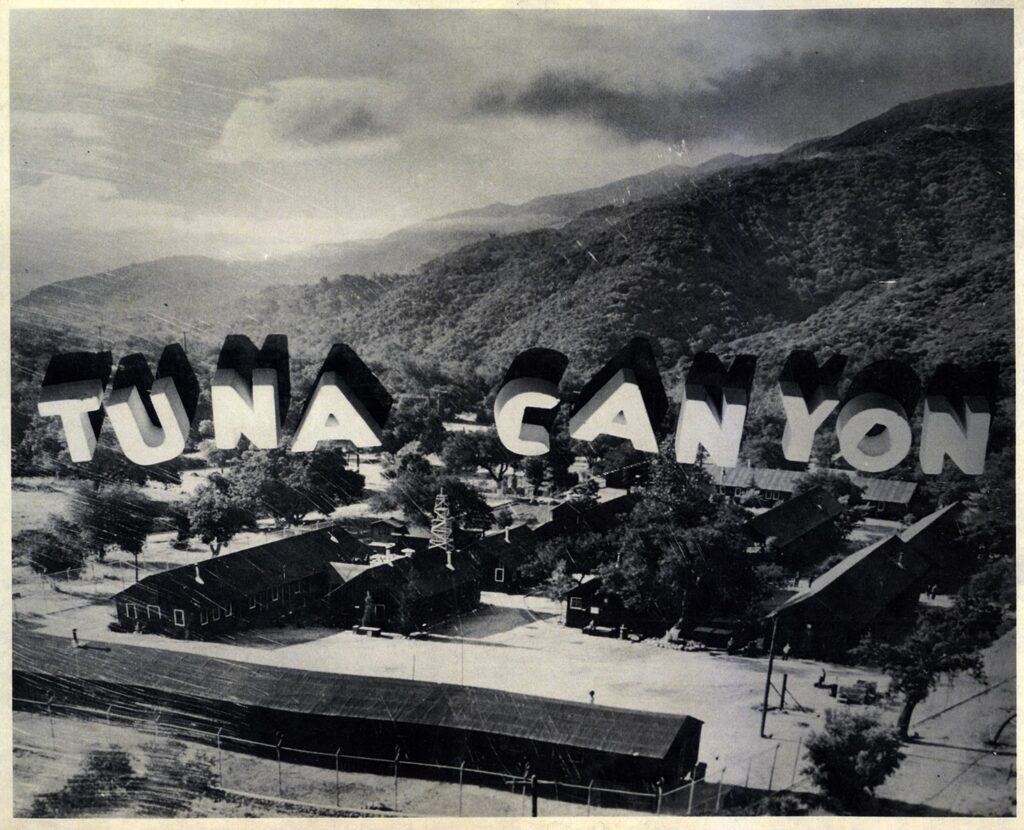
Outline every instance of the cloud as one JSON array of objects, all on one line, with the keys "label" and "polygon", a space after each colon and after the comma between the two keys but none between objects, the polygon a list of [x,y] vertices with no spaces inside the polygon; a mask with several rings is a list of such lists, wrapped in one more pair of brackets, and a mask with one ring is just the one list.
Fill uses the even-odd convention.
[{"label": "cloud", "polygon": [[[566,116],[595,122],[631,141],[702,142],[735,136],[772,145],[840,129],[857,119],[877,113],[892,98],[893,92],[913,85],[919,75],[912,67],[886,56],[813,52],[801,54],[787,52],[756,58],[747,66],[726,71],[700,82],[677,88],[662,81],[644,87],[619,85],[599,76],[547,71],[520,86],[497,85],[479,91],[473,103],[473,112],[482,115],[518,113],[540,117]],[[909,98],[913,90],[898,94]]]},{"label": "cloud", "polygon": [[402,92],[392,83],[377,79],[340,79],[294,78],[272,84],[251,94],[239,102],[227,119],[213,153],[215,160],[234,162],[254,160],[298,160],[314,157],[325,152],[347,155],[373,155],[393,150],[404,120]]},{"label": "cloud", "polygon": [[91,141],[105,138],[107,133],[103,119],[97,115],[75,112],[14,110],[11,114],[11,128],[16,141],[20,136],[61,141],[71,138]]}]

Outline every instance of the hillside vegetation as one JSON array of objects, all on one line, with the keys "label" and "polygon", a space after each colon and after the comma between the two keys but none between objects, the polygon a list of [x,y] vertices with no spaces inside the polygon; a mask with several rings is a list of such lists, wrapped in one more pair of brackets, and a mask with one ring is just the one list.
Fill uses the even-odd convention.
[{"label": "hillside vegetation", "polygon": [[[589,372],[635,334],[651,338],[666,369],[700,349],[769,331],[803,339],[812,328],[826,335],[832,320],[848,320],[864,340],[876,332],[877,312],[899,297],[908,307],[888,323],[904,333],[893,344],[985,319],[972,333],[1009,348],[1010,275],[1005,268],[1012,253],[1012,90],[999,87],[946,95],[903,106],[832,138],[815,141],[753,166],[722,171],[679,193],[586,213],[564,227],[489,239],[431,261],[413,278],[395,279],[371,306],[351,307],[346,282],[326,281],[307,290],[268,290],[248,312],[270,328],[300,335],[304,346],[320,352],[336,339],[347,340],[369,358],[383,362],[402,353],[440,361],[475,360],[486,372],[496,374],[516,351],[536,344],[561,349],[572,358],[574,372]],[[959,349],[958,339],[934,337],[932,355]],[[848,318],[876,295],[875,318]],[[955,288],[956,301],[939,297]],[[310,313],[321,308],[338,309],[330,314]]]},{"label": "hillside vegetation", "polygon": [[[211,364],[226,333],[243,331],[259,342],[269,331],[287,333],[296,365],[312,374],[333,342],[347,342],[386,376],[410,361],[495,380],[516,352],[536,344],[559,349],[570,355],[569,384],[586,377],[634,335],[651,339],[672,394],[691,354],[702,349],[760,354],[759,385],[772,384],[786,352],[796,346],[850,354],[852,370],[870,356],[904,356],[925,376],[939,361],[1000,361],[1004,388],[1012,391],[1013,94],[1010,85],[957,92],[905,104],[836,136],[804,143],[774,157],[725,160],[701,172],[655,171],[643,181],[659,195],[624,204],[620,187],[534,200],[524,211],[567,210],[601,197],[618,202],[586,212],[564,225],[486,239],[433,259],[412,276],[337,276],[245,294],[238,291],[240,266],[192,256],[175,258],[48,286],[14,305],[13,326],[16,424],[34,412],[34,388],[53,351],[104,344],[118,355],[142,349],[155,361],[159,344],[185,338],[195,363]],[[506,214],[520,209],[499,205],[467,214]],[[278,265],[270,263],[252,279],[267,280]],[[182,311],[183,294],[194,314]]]}]

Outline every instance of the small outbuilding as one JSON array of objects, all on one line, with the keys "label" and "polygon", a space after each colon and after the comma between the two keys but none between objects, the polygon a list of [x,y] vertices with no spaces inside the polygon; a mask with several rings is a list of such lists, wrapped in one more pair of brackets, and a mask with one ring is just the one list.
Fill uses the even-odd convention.
[{"label": "small outbuilding", "polygon": [[616,595],[602,593],[603,580],[599,575],[584,576],[581,582],[564,593],[563,598],[566,604],[565,617],[565,626],[591,630],[599,629],[608,633],[618,629],[624,623],[624,615],[621,601]]}]

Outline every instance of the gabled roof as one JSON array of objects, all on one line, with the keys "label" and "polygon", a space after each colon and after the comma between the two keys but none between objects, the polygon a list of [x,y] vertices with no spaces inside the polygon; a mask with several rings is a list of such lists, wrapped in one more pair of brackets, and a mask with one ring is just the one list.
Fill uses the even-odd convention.
[{"label": "gabled roof", "polygon": [[[729,468],[711,464],[705,464],[705,469],[717,486],[746,490],[751,489],[774,492],[794,492],[797,480],[807,472],[771,468],[737,467]],[[871,502],[879,502],[891,504],[909,504],[917,488],[917,483],[895,480],[888,480],[865,477],[852,471],[832,468],[829,472],[843,474],[853,479],[855,483],[864,488],[864,500]]]},{"label": "gabled roof", "polygon": [[601,576],[594,574],[588,574],[581,579],[579,583],[571,587],[564,592],[562,596],[565,597],[590,594],[599,590],[603,581]]},{"label": "gabled roof", "polygon": [[751,519],[744,526],[749,535],[762,542],[774,537],[779,546],[785,546],[828,523],[843,511],[843,506],[825,488],[817,487],[794,497]]},{"label": "gabled roof", "polygon": [[408,529],[408,524],[392,517],[383,517],[374,520],[370,524],[371,526],[383,524],[395,529]]},{"label": "gabled roof", "polygon": [[811,583],[810,587],[778,606],[771,615],[784,615],[798,610],[810,610],[813,605],[818,612],[864,626],[899,595],[915,586],[926,574],[943,564],[942,536],[948,532],[947,524],[958,516],[963,507],[956,503],[934,512],[902,532],[877,541],[847,557]]},{"label": "gabled roof", "polygon": [[142,603],[154,603],[161,598],[187,607],[202,604],[221,604],[269,588],[322,573],[332,562],[364,559],[369,553],[369,549],[342,528],[335,526],[290,536],[257,546],[150,575],[115,595],[115,600],[129,600]]},{"label": "gabled roof", "polygon": [[373,566],[366,564],[358,564],[335,562],[331,562],[330,566],[342,583],[346,583]]},{"label": "gabled roof", "polygon": [[491,689],[392,678],[337,674],[234,661],[145,647],[114,645],[105,650],[70,649],[62,638],[20,632],[13,665],[16,671],[106,683],[118,687],[134,685],[199,699],[301,713],[459,729],[631,756],[664,759],[683,730],[698,735],[702,721],[688,716],[625,709],[539,697]]},{"label": "gabled roof", "polygon": [[619,515],[632,509],[638,503],[638,498],[632,494],[626,494],[599,503],[587,509],[582,509],[572,501],[563,501],[552,508],[551,520],[536,527],[533,532],[540,539],[547,539],[569,530],[576,530],[580,532],[605,532],[615,527]]},{"label": "gabled roof", "polygon": [[383,584],[402,590],[406,596],[426,598],[443,594],[468,583],[479,579],[479,575],[470,557],[460,551],[452,555],[452,569],[447,568],[447,556],[442,550],[433,549],[402,556],[395,556],[390,561],[364,566],[358,571],[351,569],[339,569],[332,563],[331,567],[346,584],[364,585]]}]

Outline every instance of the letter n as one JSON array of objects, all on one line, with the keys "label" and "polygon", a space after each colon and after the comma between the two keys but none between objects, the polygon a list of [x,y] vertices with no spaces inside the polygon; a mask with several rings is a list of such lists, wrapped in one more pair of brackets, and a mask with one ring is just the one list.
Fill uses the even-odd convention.
[{"label": "letter n", "polygon": [[221,449],[234,449],[244,435],[256,449],[273,449],[280,445],[282,426],[290,400],[290,384],[288,342],[285,335],[268,335],[259,351],[248,337],[241,335],[229,335],[223,344],[211,386],[211,399],[216,448]]},{"label": "letter n", "polygon": [[735,466],[737,462],[757,359],[749,355],[740,355],[734,358],[728,372],[716,355],[706,352],[696,354],[686,377],[677,425],[675,452],[677,461],[683,463],[696,463],[700,447],[704,447],[710,462],[727,467]]}]

